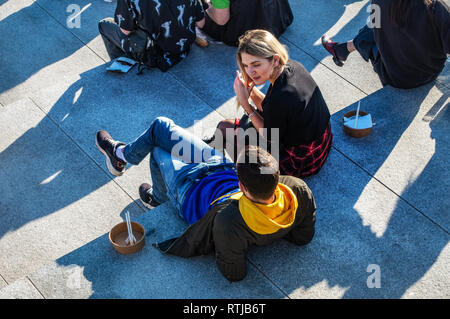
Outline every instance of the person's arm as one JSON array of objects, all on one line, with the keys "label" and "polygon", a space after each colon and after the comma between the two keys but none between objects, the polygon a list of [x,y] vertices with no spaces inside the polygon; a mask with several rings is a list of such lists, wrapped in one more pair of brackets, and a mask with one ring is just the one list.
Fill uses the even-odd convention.
[{"label": "person's arm", "polygon": [[222,3],[218,4],[214,3],[209,3],[209,8],[205,11],[208,15],[216,24],[220,25],[224,25],[229,21],[230,17],[230,13],[229,2],[227,7],[223,2],[225,1],[219,1]]},{"label": "person's arm", "polygon": [[297,198],[298,206],[294,225],[288,234],[283,238],[294,244],[301,246],[310,243],[314,236],[315,232],[316,210],[316,204],[312,192],[305,182],[298,179],[298,178],[291,176],[280,176],[279,182],[290,187],[294,192]]},{"label": "person's arm", "polygon": [[250,98],[260,111],[262,112],[262,101],[264,100],[265,96],[265,94],[261,92],[258,88],[254,87],[253,86],[252,92],[251,90]]},{"label": "person's arm", "polygon": [[125,34],[125,35],[129,35],[132,31],[136,29],[136,24],[133,17],[131,9],[128,5],[127,1],[123,0],[118,0],[117,2],[117,6],[115,12],[114,19],[120,28],[121,32]]},{"label": "person's arm", "polygon": [[201,19],[201,20],[196,22],[196,26],[201,29],[204,27],[205,23],[205,18]]},{"label": "person's arm", "polygon": [[[252,122],[253,126],[257,129],[258,133],[264,126],[264,120],[262,116],[257,112],[256,112],[254,108],[249,102],[250,92],[249,94],[248,88],[241,76],[238,70],[236,76],[234,83],[234,89],[238,103],[242,106],[244,110],[247,114]],[[252,92],[255,88],[253,86]]]},{"label": "person's arm", "polygon": [[213,236],[216,260],[216,264],[219,270],[225,278],[232,282],[239,281],[245,278],[247,274],[247,263],[246,259],[247,243],[244,239],[241,238],[233,227],[232,223],[228,220],[229,216],[226,211],[224,214],[220,213],[216,215],[212,232]]}]

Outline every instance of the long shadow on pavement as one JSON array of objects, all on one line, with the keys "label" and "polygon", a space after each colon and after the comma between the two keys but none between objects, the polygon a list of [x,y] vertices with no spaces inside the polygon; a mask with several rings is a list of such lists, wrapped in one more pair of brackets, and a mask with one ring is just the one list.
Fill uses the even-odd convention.
[{"label": "long shadow on pavement", "polygon": [[[228,285],[217,270],[212,256],[184,259],[161,254],[149,244],[181,233],[186,226],[174,214],[169,204],[141,215],[138,220],[151,232],[145,249],[135,256],[122,256],[113,251],[105,235],[56,261],[56,265],[41,270],[31,277],[41,291],[51,282],[54,269],[72,267],[78,268],[82,284],[76,288],[64,289],[53,296],[73,295],[94,298],[114,297],[127,298],[236,298],[278,298],[284,294],[294,298],[365,298],[442,297],[448,287],[445,276],[448,263],[445,258],[439,258],[449,240],[444,221],[432,213],[449,205],[445,194],[439,193],[434,207],[426,207],[412,205],[407,195],[411,190],[422,191],[424,197],[428,197],[429,179],[423,185],[421,179],[431,174],[437,184],[448,184],[447,176],[435,172],[446,161],[449,114],[445,107],[446,93],[441,96],[432,84],[410,91],[385,88],[361,101],[365,109],[373,115],[377,123],[372,134],[363,139],[353,140],[339,132],[340,113],[333,117],[335,145],[325,166],[319,174],[306,180],[315,195],[318,208],[316,238],[308,245],[300,248],[282,240],[269,247],[252,247],[249,256],[249,276],[240,283]],[[376,174],[390,159],[410,126],[417,122],[417,117],[433,109],[441,110],[431,122],[436,148],[430,160],[414,182],[397,194],[387,187],[392,181]],[[379,266],[381,288],[369,288],[368,283],[373,265]],[[260,272],[264,273],[277,288],[270,285],[265,280],[261,281]],[[442,289],[433,289],[435,282],[443,282]],[[68,280],[67,274],[58,279],[63,283]],[[253,290],[262,283],[267,284],[262,289]]]}]

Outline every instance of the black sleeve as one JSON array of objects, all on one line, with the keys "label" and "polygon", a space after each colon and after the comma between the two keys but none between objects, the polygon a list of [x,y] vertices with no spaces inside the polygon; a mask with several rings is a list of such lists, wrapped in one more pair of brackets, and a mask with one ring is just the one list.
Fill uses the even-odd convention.
[{"label": "black sleeve", "polygon": [[440,1],[436,1],[433,14],[433,18],[436,26],[439,32],[440,38],[441,39],[444,51],[446,54],[450,54],[450,16],[449,7],[444,3]]},{"label": "black sleeve", "polygon": [[229,217],[225,211],[216,216],[213,228],[213,234],[216,258],[216,263],[223,276],[232,282],[244,279],[247,274],[247,268],[246,253],[248,248],[247,245],[247,241],[243,239],[239,236],[237,231],[230,222]]},{"label": "black sleeve", "polygon": [[280,182],[287,185],[295,185],[292,188],[297,197],[298,202],[298,206],[295,223],[292,229],[284,238],[290,242],[299,245],[306,245],[313,239],[315,232],[316,210],[316,206],[313,194],[305,182],[295,177],[289,176],[284,176],[280,178]]},{"label": "black sleeve", "polygon": [[205,17],[205,13],[204,9],[202,5],[199,1],[196,1],[195,8],[195,21],[197,21],[197,22],[201,20]]},{"label": "black sleeve", "polygon": [[114,19],[115,21],[119,26],[121,28],[128,31],[132,31],[136,29],[137,28],[135,20],[135,15],[131,7],[128,0],[118,0],[117,2],[117,6],[115,12]]}]

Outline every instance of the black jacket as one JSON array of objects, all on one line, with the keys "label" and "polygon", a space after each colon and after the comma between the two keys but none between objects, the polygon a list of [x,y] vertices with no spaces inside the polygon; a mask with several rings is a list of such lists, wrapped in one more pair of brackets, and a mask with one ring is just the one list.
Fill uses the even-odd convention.
[{"label": "black jacket", "polygon": [[313,195],[306,183],[299,179],[291,176],[281,176],[279,182],[291,188],[298,199],[298,206],[294,223],[289,228],[281,229],[274,233],[266,235],[259,234],[251,230],[246,224],[239,211],[239,202],[231,199],[214,206],[198,221],[189,227],[180,237],[167,240],[156,245],[161,251],[167,253],[182,257],[189,257],[214,253],[216,257],[216,263],[221,273],[230,281],[238,281],[244,279],[247,273],[246,253],[250,246],[255,245],[261,246],[269,244],[280,238],[284,238],[297,245],[305,245],[312,240],[315,230],[315,213],[316,207]]}]

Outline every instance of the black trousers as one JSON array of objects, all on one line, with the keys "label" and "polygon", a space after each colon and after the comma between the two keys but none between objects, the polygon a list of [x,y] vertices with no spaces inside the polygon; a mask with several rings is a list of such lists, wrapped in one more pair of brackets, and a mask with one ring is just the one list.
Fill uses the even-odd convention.
[{"label": "black trousers", "polygon": [[353,43],[356,49],[360,54],[367,63],[370,60],[374,65],[378,61],[379,57],[378,48],[376,43],[374,37],[373,29],[365,25],[359,32],[355,38],[353,39]]},{"label": "black trousers", "polygon": [[133,57],[122,49],[122,43],[127,39],[127,35],[126,35],[121,31],[119,26],[115,22],[113,18],[106,18],[101,20],[98,25],[99,31],[105,44],[108,54],[111,60],[121,56],[125,56],[131,58]]}]

